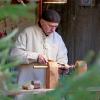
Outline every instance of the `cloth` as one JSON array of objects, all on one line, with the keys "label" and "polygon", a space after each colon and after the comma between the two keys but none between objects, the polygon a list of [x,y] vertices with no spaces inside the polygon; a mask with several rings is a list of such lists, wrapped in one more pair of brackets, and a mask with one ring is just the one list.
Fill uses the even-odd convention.
[{"label": "cloth", "polygon": [[58,23],[60,22],[60,15],[54,10],[53,10],[47,9],[49,10],[44,10],[42,14],[42,19],[47,20],[45,21]]},{"label": "cloth", "polygon": [[[68,60],[67,53],[67,48],[66,48],[64,43],[60,35],[56,32],[55,32],[51,34],[49,35],[51,36],[45,36],[45,35],[42,30],[38,25],[34,25],[34,26],[26,28],[21,34],[20,33],[17,40],[16,41],[14,49],[13,47],[11,51],[11,56],[15,58],[16,57],[20,60],[21,60],[23,64],[28,64],[37,62],[38,55],[42,53],[43,54],[45,54],[48,60],[52,60],[62,64],[67,64]],[[19,75],[18,82],[19,86],[21,86],[27,82],[30,81],[38,80],[40,81],[42,85],[44,85],[45,77],[45,70],[43,69],[33,69],[33,66],[29,65],[26,66],[28,67],[19,67]],[[32,60],[29,60],[30,59]]]}]

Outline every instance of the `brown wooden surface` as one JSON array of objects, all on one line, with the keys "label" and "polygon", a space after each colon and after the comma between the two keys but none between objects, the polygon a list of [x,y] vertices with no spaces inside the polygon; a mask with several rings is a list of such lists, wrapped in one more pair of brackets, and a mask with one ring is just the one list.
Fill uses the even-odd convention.
[{"label": "brown wooden surface", "polygon": [[53,62],[52,61],[48,62],[48,68],[46,70],[46,88],[50,88],[51,89],[56,87],[58,83],[59,74],[58,73],[58,66],[57,62]]},{"label": "brown wooden surface", "polygon": [[31,93],[34,94],[38,94],[48,92],[54,90],[52,89],[46,89],[42,88],[44,89],[39,89],[27,90],[22,90],[12,91],[8,91],[4,93],[8,96],[15,96],[21,94],[27,94]]}]

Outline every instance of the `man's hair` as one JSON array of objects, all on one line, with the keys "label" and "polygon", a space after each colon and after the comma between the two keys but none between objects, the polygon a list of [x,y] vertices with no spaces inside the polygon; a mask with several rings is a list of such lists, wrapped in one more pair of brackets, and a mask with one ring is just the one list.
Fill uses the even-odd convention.
[{"label": "man's hair", "polygon": [[48,9],[49,10],[44,10],[42,14],[42,19],[43,19],[50,22],[55,22],[59,23],[61,18],[60,19],[60,15],[58,14],[59,13],[54,10]]}]

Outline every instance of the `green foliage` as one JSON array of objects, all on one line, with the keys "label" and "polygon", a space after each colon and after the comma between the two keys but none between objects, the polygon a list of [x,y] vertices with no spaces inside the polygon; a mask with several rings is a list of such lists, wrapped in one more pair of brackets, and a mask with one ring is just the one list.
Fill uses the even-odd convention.
[{"label": "green foliage", "polygon": [[17,30],[14,30],[13,32],[6,37],[1,39],[0,40],[0,45],[1,43],[0,48],[0,90],[1,94],[0,92],[0,97],[2,97],[2,100],[10,100],[10,98],[8,98],[3,95],[4,93],[4,91],[8,90],[8,85],[13,83],[10,82],[12,81],[10,81],[13,73],[9,72],[9,68],[13,67],[11,66],[15,66],[20,63],[19,62],[19,61],[16,60],[13,62],[10,61],[9,53],[10,49],[12,46],[12,42],[11,38],[16,34]]},{"label": "green foliage", "polygon": [[[18,84],[13,84],[12,82],[12,78],[14,77],[16,73],[10,72],[10,70],[9,69],[19,64],[21,62],[16,59],[12,61],[11,57],[9,56],[10,50],[13,45],[13,41],[12,39],[18,31],[18,29],[16,29],[11,33],[10,34],[8,33],[9,34],[5,37],[0,39],[0,100],[13,100],[13,98],[5,96],[6,92],[10,90],[15,90],[15,91],[19,89],[17,85]],[[16,20],[14,21],[19,20],[20,17],[24,17],[25,19],[25,17],[29,19],[32,19],[33,21],[35,20],[36,10],[35,12],[36,8],[36,4],[34,3],[35,4],[30,4],[25,6],[21,5],[12,5],[10,4],[10,0],[0,0],[0,21],[4,20],[5,18],[10,17],[10,18]]]},{"label": "green foliage", "polygon": [[[20,17],[24,17],[34,19],[36,14],[36,10],[37,6],[35,2],[34,1],[34,5],[33,3],[31,4],[26,5],[28,6],[24,6],[20,4],[18,5],[14,5],[12,4],[11,6],[10,2],[9,4],[10,0],[4,0],[9,2],[3,3],[3,4],[0,8],[0,20],[1,20],[7,17],[11,17],[11,18],[16,20],[17,18],[17,21]],[[4,2],[3,0],[2,2]]]}]

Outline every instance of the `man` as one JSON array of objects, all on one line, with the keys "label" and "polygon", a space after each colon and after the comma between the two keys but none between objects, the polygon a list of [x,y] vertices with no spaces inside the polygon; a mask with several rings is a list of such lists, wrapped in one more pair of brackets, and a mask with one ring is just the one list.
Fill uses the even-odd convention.
[{"label": "man", "polygon": [[63,41],[60,35],[55,31],[58,26],[60,22],[60,17],[58,13],[54,10],[47,10],[43,12],[41,17],[38,23],[38,24],[35,25],[31,27],[26,28],[19,36],[17,40],[16,39],[15,47],[12,49],[11,54],[12,57],[16,57],[21,60],[23,64],[27,64],[25,66],[21,67],[21,66],[19,67],[20,71],[18,80],[18,84],[21,86],[26,83],[30,81],[40,80],[42,86],[44,86],[45,74],[45,70],[43,69],[34,69],[32,63],[47,64],[48,60],[56,61],[57,63],[62,64],[66,64],[68,63],[67,50]]}]

